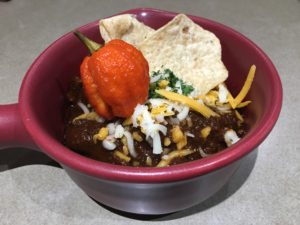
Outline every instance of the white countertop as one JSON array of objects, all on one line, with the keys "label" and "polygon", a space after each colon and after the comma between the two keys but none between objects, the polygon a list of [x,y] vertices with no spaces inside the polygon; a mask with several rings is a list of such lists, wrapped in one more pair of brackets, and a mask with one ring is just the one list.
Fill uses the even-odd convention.
[{"label": "white countertop", "polygon": [[0,2],[0,104],[4,104],[16,102],[21,82],[26,71],[38,54],[52,42],[65,33],[81,25],[131,8],[146,7],[165,9],[209,18],[230,26],[244,34],[260,46],[273,61],[281,77],[284,90],[283,108],[279,120],[274,129],[259,149],[255,163],[256,152],[246,166],[245,174],[235,174],[232,181],[213,197],[201,204],[181,212],[163,216],[149,217],[126,215],[101,206],[84,194],[54,162],[42,154],[24,149],[8,149],[0,150],[0,206],[0,224],[52,224],[127,224],[149,223],[154,224],[242,224],[300,224],[300,134],[299,130],[300,98],[300,1],[294,0],[281,1],[281,0],[230,1],[213,0],[209,1],[135,0],[111,1],[55,0],[13,0],[9,2]]}]

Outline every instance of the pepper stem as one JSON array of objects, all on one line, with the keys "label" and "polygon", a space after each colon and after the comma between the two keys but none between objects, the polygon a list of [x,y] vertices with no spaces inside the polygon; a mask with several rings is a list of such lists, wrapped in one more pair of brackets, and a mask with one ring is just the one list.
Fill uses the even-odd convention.
[{"label": "pepper stem", "polygon": [[78,31],[74,31],[73,33],[77,36],[82,43],[86,46],[91,54],[98,50],[101,46],[102,47],[101,45],[95,42],[88,38]]}]

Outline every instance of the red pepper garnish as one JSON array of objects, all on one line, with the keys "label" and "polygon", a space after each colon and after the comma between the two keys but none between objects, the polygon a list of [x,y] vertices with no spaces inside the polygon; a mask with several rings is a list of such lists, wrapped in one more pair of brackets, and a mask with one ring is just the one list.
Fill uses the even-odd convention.
[{"label": "red pepper garnish", "polygon": [[[147,100],[149,85],[149,68],[148,63],[140,51],[133,46],[121,40],[116,39],[109,42],[103,47],[98,49],[92,49],[98,44],[94,42],[90,42],[88,48],[92,52],[91,56],[87,56],[83,61],[80,68],[81,77],[83,84],[85,93],[90,103],[99,115],[107,119],[112,119],[114,116],[126,118],[132,115],[135,107],[138,103],[143,103]],[[86,45],[87,37],[83,40],[81,34],[75,33]]]}]

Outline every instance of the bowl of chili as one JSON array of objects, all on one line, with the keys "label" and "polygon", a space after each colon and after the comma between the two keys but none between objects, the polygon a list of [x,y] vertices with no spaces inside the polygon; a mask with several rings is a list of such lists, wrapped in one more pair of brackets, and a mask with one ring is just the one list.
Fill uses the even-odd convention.
[{"label": "bowl of chili", "polygon": [[[250,122],[249,132],[236,144],[219,153],[203,159],[164,168],[129,167],[100,162],[83,156],[67,148],[62,143],[64,128],[63,115],[64,99],[73,75],[78,74],[80,65],[86,54],[86,50],[72,33],[68,33],[57,40],[41,53],[28,70],[21,86],[18,103],[4,106],[0,106],[0,126],[1,132],[0,139],[1,147],[16,146],[25,146],[40,150],[58,162],[77,185],[92,198],[110,207],[127,212],[142,214],[163,214],[185,209],[201,202],[210,197],[226,184],[246,156],[260,145],[272,130],[279,116],[282,103],[282,88],[279,76],[269,57],[253,42],[238,32],[222,24],[196,16],[189,16],[193,21],[218,36],[221,41],[223,52],[223,61],[231,75],[228,80],[228,88],[236,93],[245,79],[235,79],[235,74],[242,74],[249,69],[251,64],[255,64],[258,69],[255,81],[249,94],[253,102],[246,113]],[[140,8],[122,12],[133,14],[141,21],[153,28],[158,28],[173,18],[177,13],[168,12],[155,9]],[[98,21],[94,21],[77,29],[100,43],[104,41],[99,37]]]}]

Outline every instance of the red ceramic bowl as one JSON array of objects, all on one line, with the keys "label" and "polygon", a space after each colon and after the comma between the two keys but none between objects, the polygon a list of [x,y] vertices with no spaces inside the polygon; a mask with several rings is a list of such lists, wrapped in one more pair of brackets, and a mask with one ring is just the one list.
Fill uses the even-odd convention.
[{"label": "red ceramic bowl", "polygon": [[[221,40],[223,60],[229,71],[229,78],[226,83],[235,95],[242,86],[251,64],[257,65],[257,73],[248,97],[253,102],[247,107],[246,114],[247,122],[250,126],[250,132],[236,144],[219,153],[204,159],[165,168],[137,168],[113,165],[93,160],[80,155],[67,148],[62,144],[63,130],[63,111],[64,97],[70,81],[73,76],[79,73],[79,65],[88,52],[72,32],[68,33],[49,46],[33,63],[27,73],[21,87],[19,98],[19,103],[0,107],[0,127],[1,131],[0,140],[2,146],[21,145],[36,147],[61,164],[72,179],[90,196],[102,203],[111,207],[128,212],[148,214],[159,214],[177,211],[194,205],[208,198],[221,188],[238,168],[242,158],[255,149],[267,136],[277,121],[280,112],[282,101],[282,86],[277,72],[272,63],[265,53],[251,41],[239,33],[230,28],[216,22],[196,16],[189,17],[203,27],[213,32]],[[158,10],[141,8],[130,10],[124,13],[136,14],[137,19],[156,29],[163,25],[173,18],[177,14]],[[102,41],[99,34],[98,21],[94,21],[78,29],[83,33],[96,41]]]}]

